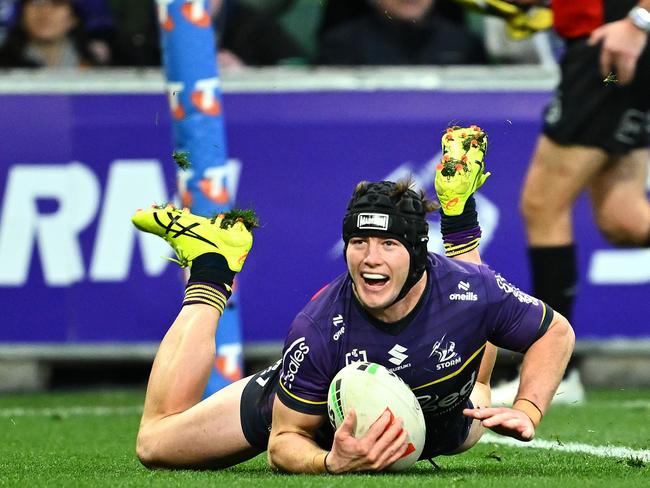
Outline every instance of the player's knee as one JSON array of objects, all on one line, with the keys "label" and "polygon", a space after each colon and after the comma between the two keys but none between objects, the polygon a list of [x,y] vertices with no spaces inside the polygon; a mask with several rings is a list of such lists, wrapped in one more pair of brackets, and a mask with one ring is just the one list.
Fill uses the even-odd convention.
[{"label": "player's knee", "polygon": [[618,246],[644,246],[648,241],[648,235],[650,227],[650,223],[641,221],[633,218],[628,218],[623,215],[613,218],[598,218],[598,224],[599,228],[607,240],[611,243]]},{"label": "player's knee", "polygon": [[552,217],[554,210],[548,201],[543,198],[528,191],[524,190],[520,199],[519,208],[520,212],[527,224],[532,225],[544,220],[550,216]]}]

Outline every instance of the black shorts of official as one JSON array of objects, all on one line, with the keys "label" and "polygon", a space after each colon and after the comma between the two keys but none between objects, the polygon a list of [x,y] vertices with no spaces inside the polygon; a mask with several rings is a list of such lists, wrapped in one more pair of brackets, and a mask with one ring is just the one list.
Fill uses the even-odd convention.
[{"label": "black shorts of official", "polygon": [[649,147],[650,140],[650,42],[646,47],[638,61],[634,80],[629,86],[605,81],[599,67],[600,46],[588,46],[586,37],[567,41],[566,51],[561,63],[561,80],[552,100],[546,108],[544,114],[544,134],[556,143],[563,145],[580,145],[602,149],[611,155],[623,155],[634,149]]},{"label": "black shorts of official", "polygon": [[436,421],[435,416],[428,422],[425,414],[426,428],[426,439],[424,449],[419,459],[430,459],[440,455],[450,454],[458,449],[465,441],[469,434],[473,419],[467,417],[462,414],[462,409],[467,408],[473,408],[472,402],[469,399],[455,414],[451,415],[443,422]]}]

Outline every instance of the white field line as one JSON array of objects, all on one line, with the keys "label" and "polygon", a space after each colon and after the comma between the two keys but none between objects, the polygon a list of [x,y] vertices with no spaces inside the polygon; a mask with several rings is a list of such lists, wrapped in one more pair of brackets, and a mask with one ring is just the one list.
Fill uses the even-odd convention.
[{"label": "white field line", "polygon": [[142,414],[142,405],[135,406],[120,406],[116,407],[102,406],[78,406],[62,407],[40,408],[0,408],[0,418],[29,417],[53,417],[58,416],[62,417],[81,416],[124,416]]},{"label": "white field line", "polygon": [[[634,409],[645,408],[650,409],[650,400],[644,400],[641,399],[637,400],[630,400],[621,402],[611,401],[604,401],[594,402],[594,405],[598,406],[602,406],[612,408],[629,408]],[[588,403],[591,405],[591,402]]]},{"label": "white field line", "polygon": [[535,439],[530,442],[521,442],[509,437],[504,437],[489,433],[486,433],[481,439],[481,443],[489,443],[505,445],[513,447],[526,448],[549,449],[549,450],[574,453],[582,453],[601,457],[620,458],[635,458],[643,460],[645,462],[650,462],[650,450],[637,450],[622,446],[596,446],[588,444],[568,442],[560,444],[556,441],[550,441],[539,439]]}]

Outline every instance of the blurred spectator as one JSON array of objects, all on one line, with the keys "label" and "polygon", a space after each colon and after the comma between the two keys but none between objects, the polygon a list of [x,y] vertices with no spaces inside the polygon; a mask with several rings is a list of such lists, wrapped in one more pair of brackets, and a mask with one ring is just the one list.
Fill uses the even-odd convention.
[{"label": "blurred spectator", "polygon": [[[282,27],[272,13],[251,7],[238,0],[210,0],[217,35],[218,53],[220,67],[226,70],[246,66],[265,66],[304,61],[305,55],[302,48]],[[160,66],[159,32],[153,2],[135,2],[131,0],[108,0],[119,27],[116,38],[115,64],[126,66]]]},{"label": "blurred spectator", "polygon": [[110,61],[110,49],[107,42],[99,38],[91,40],[85,28],[83,11],[79,2],[72,0],[19,0],[15,6],[14,21],[0,49],[0,66],[29,68],[46,67],[66,68],[107,65]]},{"label": "blurred spectator", "polygon": [[14,6],[15,0],[0,0],[0,44],[3,42],[5,38],[13,17]]},{"label": "blurred spectator", "polygon": [[115,20],[116,28],[114,43],[114,64],[118,66],[130,66],[143,67],[160,65],[160,47],[158,25],[156,14],[155,1],[151,0],[144,1],[140,0],[106,0]]},{"label": "blurred spectator", "polygon": [[214,21],[218,36],[219,66],[224,69],[230,69],[246,65],[253,66],[266,66],[282,64],[297,64],[305,61],[305,54],[302,48],[283,28],[278,22],[276,17],[267,12],[255,9],[238,0],[212,0],[215,10]]},{"label": "blurred spectator", "polygon": [[436,12],[434,0],[365,0],[373,7],[362,14],[364,7],[359,5],[353,8],[355,15],[347,21],[340,21],[329,29],[322,31],[315,64],[332,65],[424,65],[476,64],[488,62],[484,46],[481,39],[463,25],[452,21]]}]

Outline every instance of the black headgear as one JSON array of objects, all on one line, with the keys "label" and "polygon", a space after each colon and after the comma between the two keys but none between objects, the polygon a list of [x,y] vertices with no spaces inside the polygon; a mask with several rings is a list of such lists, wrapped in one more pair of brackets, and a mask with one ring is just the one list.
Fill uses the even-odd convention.
[{"label": "black headgear", "polygon": [[427,211],[420,195],[411,189],[401,191],[396,183],[388,181],[383,181],[376,183],[369,183],[354,193],[348,205],[343,222],[344,257],[349,241],[352,237],[373,236],[380,235],[394,238],[401,242],[409,252],[410,258],[409,272],[406,281],[394,303],[402,299],[419,280],[426,269],[427,258],[428,224],[426,220]]}]

